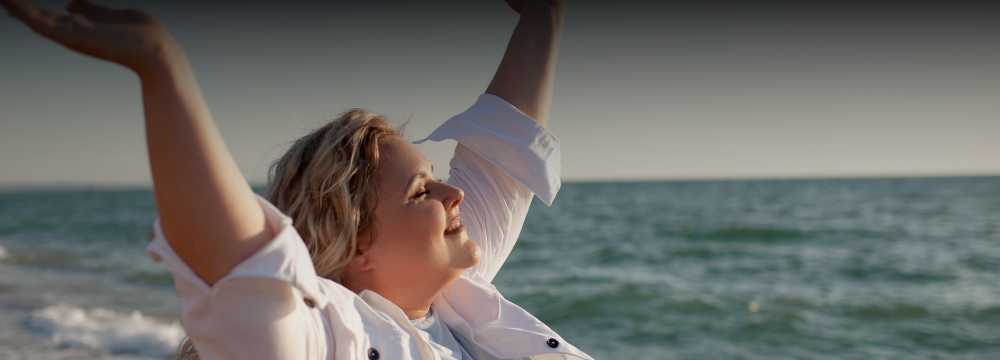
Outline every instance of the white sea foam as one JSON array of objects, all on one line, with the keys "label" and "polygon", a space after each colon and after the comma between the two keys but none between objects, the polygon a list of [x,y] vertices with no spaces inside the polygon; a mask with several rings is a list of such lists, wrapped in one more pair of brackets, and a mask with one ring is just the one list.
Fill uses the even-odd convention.
[{"label": "white sea foam", "polygon": [[6,259],[8,257],[8,253],[6,249],[1,246],[0,247],[0,260]]},{"label": "white sea foam", "polygon": [[124,314],[100,308],[88,310],[73,306],[60,304],[33,311],[31,315],[31,326],[48,334],[56,345],[62,347],[83,347],[101,351],[152,356],[164,356],[174,353],[185,332],[178,322],[166,323],[143,315],[138,311]]}]

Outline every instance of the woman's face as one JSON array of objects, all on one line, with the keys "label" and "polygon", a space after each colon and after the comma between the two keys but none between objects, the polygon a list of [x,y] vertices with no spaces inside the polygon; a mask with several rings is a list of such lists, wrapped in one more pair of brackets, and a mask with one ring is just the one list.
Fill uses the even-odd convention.
[{"label": "woman's face", "polygon": [[465,194],[458,188],[435,179],[431,164],[414,145],[398,137],[388,137],[379,142],[380,162],[377,172],[378,200],[375,210],[375,237],[364,255],[378,288],[374,290],[392,301],[391,293],[433,297],[445,286],[458,277],[466,269],[478,263],[481,252],[477,244],[469,239],[465,227],[460,222],[459,205]]}]

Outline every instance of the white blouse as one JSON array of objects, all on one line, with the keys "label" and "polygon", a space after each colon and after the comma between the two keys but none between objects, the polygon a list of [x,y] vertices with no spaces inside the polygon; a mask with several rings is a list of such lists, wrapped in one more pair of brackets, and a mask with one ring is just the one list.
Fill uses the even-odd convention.
[{"label": "white blouse", "polygon": [[[398,307],[371,290],[355,294],[341,285],[316,275],[307,249],[288,217],[263,198],[257,197],[276,236],[270,242],[211,286],[200,279],[175,253],[164,236],[158,219],[154,224],[155,238],[146,251],[154,261],[163,262],[174,276],[176,289],[182,297],[182,321],[202,359],[439,359],[438,355]],[[558,140],[530,118],[499,97],[483,93],[471,108],[445,122],[425,140],[455,139],[458,143],[451,164],[449,183],[464,189],[466,199],[459,205],[468,234],[483,250],[481,261],[440,292],[431,306],[475,359],[593,359],[570,344],[529,313],[502,297],[491,282],[508,256],[520,232],[533,195],[550,205],[560,186]]]}]

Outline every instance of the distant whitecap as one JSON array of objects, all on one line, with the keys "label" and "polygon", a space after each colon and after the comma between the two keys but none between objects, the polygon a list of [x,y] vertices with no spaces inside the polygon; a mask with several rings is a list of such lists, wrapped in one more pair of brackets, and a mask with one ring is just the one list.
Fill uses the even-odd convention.
[{"label": "distant whitecap", "polygon": [[121,354],[134,354],[148,356],[166,356],[174,353],[184,334],[180,322],[166,323],[153,318],[144,316],[138,310],[125,314],[101,308],[87,310],[69,305],[60,304],[33,311],[30,322],[31,326],[48,334],[53,342],[60,347],[81,347]]}]

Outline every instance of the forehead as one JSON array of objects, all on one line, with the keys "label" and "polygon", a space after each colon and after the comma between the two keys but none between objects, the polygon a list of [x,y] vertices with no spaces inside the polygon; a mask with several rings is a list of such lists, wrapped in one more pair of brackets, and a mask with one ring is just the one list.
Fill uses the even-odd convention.
[{"label": "forehead", "polygon": [[379,143],[380,163],[377,172],[382,189],[389,187],[398,191],[404,191],[412,177],[426,171],[426,176],[431,176],[431,164],[415,146],[407,141],[397,137],[382,138]]}]

